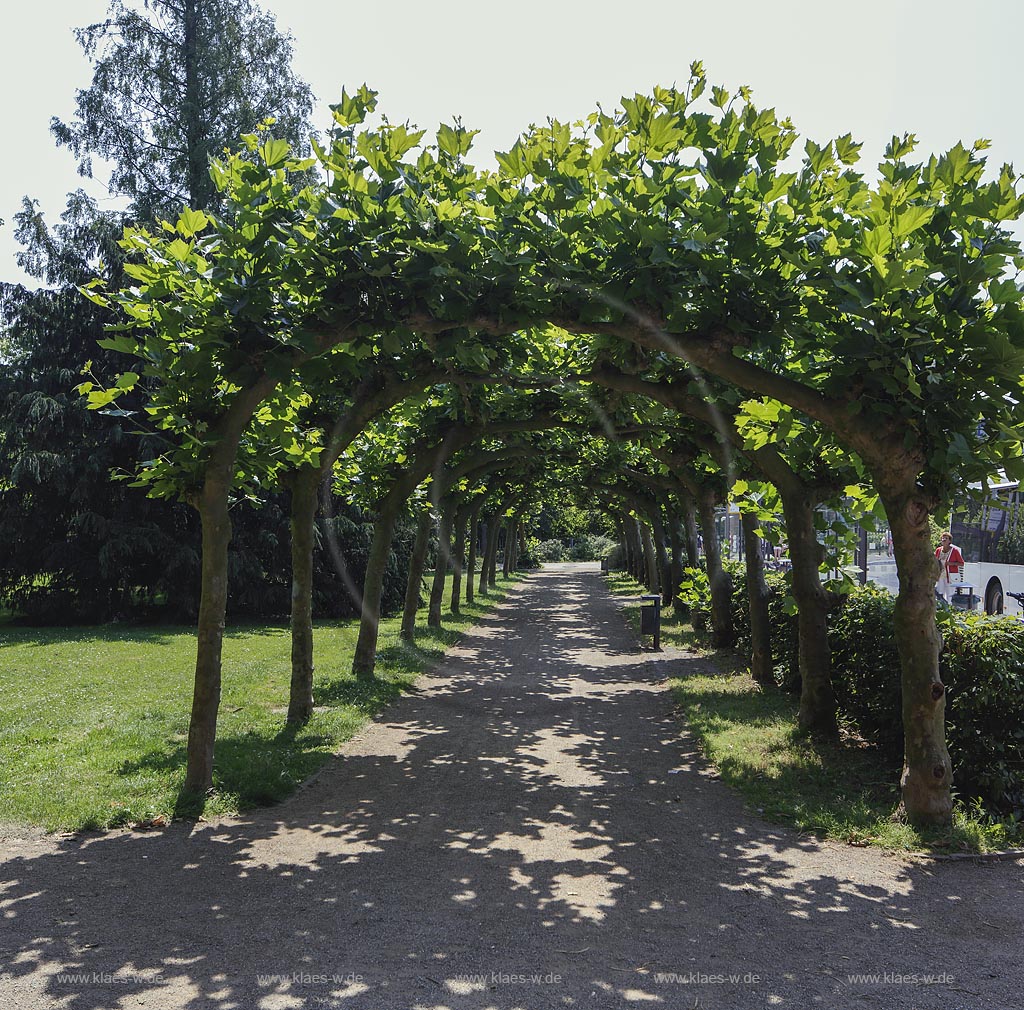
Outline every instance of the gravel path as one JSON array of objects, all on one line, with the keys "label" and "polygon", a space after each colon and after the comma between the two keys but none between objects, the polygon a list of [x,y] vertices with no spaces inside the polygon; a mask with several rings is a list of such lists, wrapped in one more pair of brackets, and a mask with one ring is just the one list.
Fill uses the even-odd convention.
[{"label": "gravel path", "polygon": [[[1021,863],[919,863],[797,836],[762,822],[706,771],[674,715],[664,679],[687,671],[686,655],[642,653],[594,566],[551,566],[527,579],[435,672],[350,743],[315,781],[282,806],[217,823],[176,824],[161,832],[5,839],[0,905],[0,1007],[90,1009],[146,1006],[253,1010],[300,1007],[364,1010],[545,1010],[549,1008],[900,1008],[904,1010],[1021,1008],[1024,868]],[[850,982],[849,976],[867,973],[879,980]]]}]

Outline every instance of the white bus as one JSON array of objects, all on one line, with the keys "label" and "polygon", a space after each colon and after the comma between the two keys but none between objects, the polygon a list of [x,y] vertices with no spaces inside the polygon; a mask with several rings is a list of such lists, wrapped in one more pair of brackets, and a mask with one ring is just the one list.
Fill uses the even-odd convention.
[{"label": "white bus", "polygon": [[970,502],[965,509],[954,511],[951,526],[953,541],[962,551],[965,561],[964,582],[977,600],[976,606],[989,614],[1024,614],[1024,493],[1017,482],[1003,482],[990,486],[988,500],[984,503]]},{"label": "white bus", "polygon": [[[1016,482],[1003,481],[990,486],[987,503],[971,502],[954,508],[951,529],[953,541],[962,551],[965,561],[965,570],[960,586],[955,581],[952,604],[955,608],[976,610],[991,614],[1009,614],[1024,618],[1024,492]],[[866,578],[896,594],[899,584],[888,531],[884,528],[865,535],[868,542],[858,565],[866,569]]]}]

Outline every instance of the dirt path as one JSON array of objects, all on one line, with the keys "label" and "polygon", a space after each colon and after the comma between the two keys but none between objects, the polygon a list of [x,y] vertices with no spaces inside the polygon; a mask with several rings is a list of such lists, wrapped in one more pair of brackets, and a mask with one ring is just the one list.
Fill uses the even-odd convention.
[{"label": "dirt path", "polygon": [[[1024,867],[1018,863],[909,863],[872,851],[824,844],[765,825],[705,772],[673,715],[663,679],[686,670],[686,657],[642,653],[593,566],[564,566],[533,575],[419,688],[364,731],[316,781],[283,806],[242,818],[145,834],[117,833],[71,838],[6,839],[0,899],[0,1006],[23,1008],[177,1007],[264,1010],[307,1006],[377,1010],[589,1007],[718,1008],[1011,1008],[1023,1005]],[[847,976],[862,973],[900,977],[850,983]],[[950,979],[925,986],[905,979],[916,974]]]}]

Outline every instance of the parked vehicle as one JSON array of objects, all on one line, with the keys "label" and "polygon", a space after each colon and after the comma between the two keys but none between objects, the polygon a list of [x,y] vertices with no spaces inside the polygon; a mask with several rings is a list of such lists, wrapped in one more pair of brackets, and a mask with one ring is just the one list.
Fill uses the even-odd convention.
[{"label": "parked vehicle", "polygon": [[969,502],[964,509],[955,511],[951,524],[953,542],[959,546],[965,558],[964,582],[973,586],[981,607],[988,614],[1024,614],[1021,598],[1024,593],[1024,493],[1017,482],[1004,482],[991,486],[986,502]]}]

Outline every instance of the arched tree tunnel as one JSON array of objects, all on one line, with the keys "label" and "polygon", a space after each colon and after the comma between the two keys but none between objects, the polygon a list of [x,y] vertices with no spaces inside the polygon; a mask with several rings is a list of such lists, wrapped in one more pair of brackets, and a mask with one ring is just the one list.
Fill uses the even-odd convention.
[{"label": "arched tree tunnel", "polygon": [[[814,508],[857,486],[878,499],[892,533],[900,586],[896,607],[905,736],[902,803],[915,823],[947,821],[952,807],[928,517],[957,490],[996,468],[1019,469],[1024,326],[1017,301],[998,285],[1019,248],[1003,225],[1022,209],[1012,175],[985,182],[982,149],[957,148],[922,165],[912,162],[913,140],[894,138],[874,184],[854,169],[860,147],[848,137],[808,146],[796,171],[787,170],[796,130],[744,93],[702,102],[704,72],[696,64],[687,86],[636,96],[573,127],[554,122],[528,129],[491,171],[470,165],[471,131],[445,126],[432,145],[405,125],[368,125],[377,97],[365,88],[334,106],[336,130],[317,158],[329,181],[314,184],[284,143],[263,136],[213,168],[227,211],[216,216],[185,210],[171,233],[132,232],[125,238],[134,288],[91,298],[121,307],[127,322],[106,344],[132,357],[132,369],[105,384],[80,387],[98,409],[136,396],[165,435],[167,451],[142,465],[137,478],[153,494],[186,499],[201,512],[203,581],[185,789],[202,795],[211,785],[221,678],[231,498],[280,484],[292,490],[294,584],[291,722],[302,722],[312,708],[311,555],[319,487],[349,488],[376,517],[354,670],[371,677],[379,613],[379,574],[397,516],[417,512],[424,543],[437,514],[441,557],[454,559],[460,601],[467,529],[484,527],[479,592],[486,591],[499,549],[511,569],[532,509],[551,488],[564,488],[615,518],[631,572],[669,600],[701,529],[712,595],[714,641],[731,641],[725,579],[714,533],[714,510],[731,497],[750,515],[784,523],[794,562],[792,593],[799,610],[802,727],[825,738],[836,733]],[[767,624],[754,649],[763,662]]]}]

